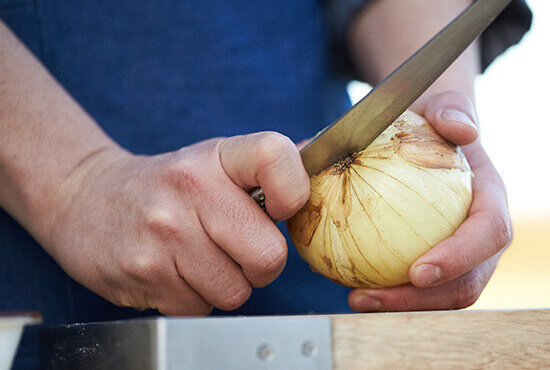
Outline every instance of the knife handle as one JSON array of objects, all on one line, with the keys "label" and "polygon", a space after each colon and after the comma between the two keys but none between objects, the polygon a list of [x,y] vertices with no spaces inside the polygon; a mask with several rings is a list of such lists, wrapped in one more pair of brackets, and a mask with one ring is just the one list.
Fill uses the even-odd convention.
[{"label": "knife handle", "polygon": [[265,206],[265,193],[264,195],[263,190],[261,187],[257,187],[250,192],[250,195],[262,209],[263,211],[267,213]]},{"label": "knife handle", "polygon": [[260,207],[268,216],[274,223],[277,223],[277,220],[273,219],[267,212],[266,208],[265,207],[265,195],[262,188],[258,187],[253,189],[250,193],[250,195],[256,202]]}]

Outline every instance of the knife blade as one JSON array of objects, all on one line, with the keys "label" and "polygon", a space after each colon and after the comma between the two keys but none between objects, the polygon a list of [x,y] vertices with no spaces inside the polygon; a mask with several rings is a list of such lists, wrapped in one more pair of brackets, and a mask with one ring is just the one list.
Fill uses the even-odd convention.
[{"label": "knife blade", "polygon": [[493,21],[512,0],[476,0],[450,23],[372,90],[361,100],[334,122],[323,129],[301,150],[301,156],[307,173],[311,177],[333,164],[355,152],[363,150],[371,143],[413,103]]},{"label": "knife blade", "polygon": [[[494,20],[513,0],[476,0],[444,28],[374,88],[362,99],[340,117],[317,134],[300,152],[303,163],[307,173],[311,177],[355,152],[363,150],[371,143],[405,111],[460,55]],[[255,188],[250,195],[265,211],[265,196],[261,188]]]}]

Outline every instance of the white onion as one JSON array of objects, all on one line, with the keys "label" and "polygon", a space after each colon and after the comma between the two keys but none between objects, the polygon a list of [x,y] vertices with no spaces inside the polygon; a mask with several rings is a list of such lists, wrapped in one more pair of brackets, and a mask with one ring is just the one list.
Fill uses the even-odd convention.
[{"label": "white onion", "polygon": [[408,270],[413,262],[438,243],[451,235],[465,219],[471,203],[471,170],[460,149],[439,136],[426,120],[413,112],[407,111],[366,149],[335,164],[312,178],[310,199],[304,208],[287,222],[289,233],[299,253],[310,265],[312,269],[337,282],[350,287],[384,287],[408,283]]}]

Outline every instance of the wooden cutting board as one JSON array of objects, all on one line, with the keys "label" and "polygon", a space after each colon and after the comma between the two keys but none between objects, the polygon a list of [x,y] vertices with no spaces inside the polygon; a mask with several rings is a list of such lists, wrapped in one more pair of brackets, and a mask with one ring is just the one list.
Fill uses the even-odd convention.
[{"label": "wooden cutting board", "polygon": [[349,315],[340,315],[332,316],[333,340],[333,364],[336,369],[379,368],[395,369],[400,368],[453,368],[491,368],[498,369],[514,367],[519,368],[550,368],[550,309],[534,310],[486,311],[441,311],[437,312]]}]

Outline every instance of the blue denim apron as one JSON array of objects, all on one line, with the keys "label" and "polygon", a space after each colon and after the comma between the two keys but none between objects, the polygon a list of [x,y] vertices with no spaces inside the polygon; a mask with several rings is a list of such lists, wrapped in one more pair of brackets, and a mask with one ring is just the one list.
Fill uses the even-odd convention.
[{"label": "blue denim apron", "polygon": [[[0,16],[40,59],[57,79],[117,142],[134,153],[151,154],[169,151],[215,136],[228,136],[266,130],[278,131],[297,141],[310,137],[349,107],[344,81],[336,79],[331,72],[320,6],[317,0],[250,1],[246,0],[190,0],[180,1],[158,0],[0,0]],[[115,306],[80,285],[67,276],[28,234],[4,212],[0,211],[0,310],[35,310],[42,313],[46,324],[121,319],[153,314]],[[214,311],[214,315],[294,314],[348,312],[347,290],[312,272],[300,258],[289,240],[289,255],[285,270],[273,284],[261,289],[255,289],[249,301],[235,312]],[[36,352],[36,333],[31,331],[25,336],[18,365],[24,367]]]}]

